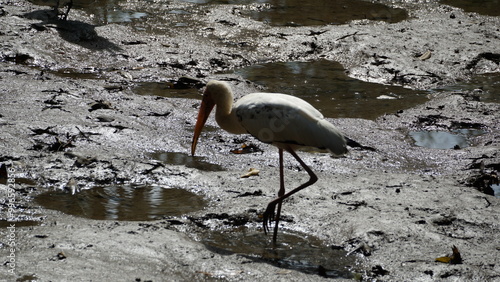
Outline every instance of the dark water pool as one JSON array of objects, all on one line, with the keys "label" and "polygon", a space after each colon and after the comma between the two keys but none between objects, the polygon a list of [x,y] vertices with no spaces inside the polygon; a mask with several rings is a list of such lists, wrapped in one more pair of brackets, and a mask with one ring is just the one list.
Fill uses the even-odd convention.
[{"label": "dark water pool", "polygon": [[[169,4],[182,2],[188,4],[206,5],[213,4],[233,4],[237,5],[250,4],[267,4],[259,9],[241,9],[242,14],[256,20],[279,26],[287,25],[292,26],[322,25],[329,24],[343,24],[353,20],[366,19],[378,21],[384,21],[392,23],[407,19],[407,14],[405,10],[398,8],[392,8],[382,4],[359,0],[317,0],[311,1],[289,0],[187,0],[169,1],[165,0],[155,1],[143,1],[144,5],[138,5],[135,11],[122,8],[125,4],[126,0],[73,0],[73,9],[84,9],[93,19],[97,24],[122,23],[129,23],[142,18],[156,18],[156,21],[148,21],[149,25],[166,24],[161,19],[162,13],[180,14],[189,14],[188,9],[171,8]],[[38,5],[53,6],[56,0],[29,0]],[[183,21],[181,25],[173,24],[177,26],[190,26],[189,22]],[[69,0],[61,0],[62,3]],[[145,30],[152,29],[146,27]]]},{"label": "dark water pool", "polygon": [[306,100],[328,117],[336,118],[340,117],[374,119],[386,113],[391,113],[420,104],[428,100],[426,91],[417,91],[397,86],[392,86],[366,82],[356,79],[347,76],[341,64],[333,61],[321,60],[309,62],[282,62],[255,65],[234,71],[236,73],[253,82],[267,87],[266,92],[273,92],[290,94]]},{"label": "dark water pool", "polygon": [[484,15],[495,16],[500,16],[500,2],[497,0],[441,0],[440,3],[448,5],[457,7],[462,9],[466,12],[472,12]]},{"label": "dark water pool", "polygon": [[237,254],[245,257],[251,260],[269,263],[285,269],[292,269],[310,274],[314,274],[329,278],[342,278],[353,279],[358,277],[355,270],[360,262],[355,255],[349,255],[343,249],[330,246],[318,238],[306,234],[298,233],[281,232],[278,236],[278,241],[275,246],[272,243],[272,236],[266,236],[261,232],[255,230],[244,228],[240,228],[232,231],[225,231],[209,232],[202,237],[201,242],[205,244],[209,250],[224,254]]},{"label": "dark water pool", "polygon": [[97,187],[81,191],[75,194],[70,193],[61,190],[48,192],[38,195],[35,199],[36,203],[48,209],[57,210],[67,214],[91,219],[106,220],[144,221],[160,219],[165,216],[178,216],[199,210],[206,206],[206,202],[203,197],[182,189],[143,185],[139,186],[125,185],[111,185],[113,186]]}]

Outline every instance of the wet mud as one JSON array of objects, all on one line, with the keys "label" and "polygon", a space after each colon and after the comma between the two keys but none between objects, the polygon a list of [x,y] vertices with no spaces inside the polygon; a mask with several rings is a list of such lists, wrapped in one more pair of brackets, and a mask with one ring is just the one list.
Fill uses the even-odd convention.
[{"label": "wet mud", "polygon": [[[500,278],[498,235],[499,231],[500,197],[494,195],[498,182],[500,135],[498,91],[500,19],[432,1],[379,1],[391,12],[379,19],[366,17],[338,22],[273,24],[252,16],[259,12],[273,13],[273,3],[233,3],[229,1],[150,1],[109,1],[116,14],[103,14],[99,8],[78,6],[71,10],[67,21],[56,20],[52,8],[22,1],[0,1],[0,185],[2,192],[0,231],[1,268],[0,280],[79,281],[87,280],[186,281],[220,280],[259,281],[319,281],[333,278],[387,281],[493,281]],[[324,114],[348,137],[355,140],[346,156],[337,159],[321,152],[299,152],[302,157],[320,177],[317,183],[287,200],[283,206],[278,246],[272,246],[271,237],[263,235],[261,215],[267,203],[275,197],[279,185],[278,150],[247,136],[234,136],[220,130],[210,118],[199,142],[196,158],[188,155],[199,101],[196,97],[209,79],[228,80],[238,97],[256,91],[275,91],[272,81],[263,83],[240,72],[246,68],[274,64],[336,61],[345,69],[343,79],[355,79],[382,87],[371,99],[377,109],[395,101],[385,110],[371,112],[361,105],[363,115],[350,112]],[[304,182],[306,176],[290,156],[285,156],[287,189]],[[462,257],[445,264],[434,259],[450,255],[455,245]],[[393,95],[383,92],[383,87],[405,87],[404,93]],[[258,174],[242,178],[251,168],[259,170]],[[349,108],[364,101],[353,99]],[[494,73],[484,80],[480,75]]]}]

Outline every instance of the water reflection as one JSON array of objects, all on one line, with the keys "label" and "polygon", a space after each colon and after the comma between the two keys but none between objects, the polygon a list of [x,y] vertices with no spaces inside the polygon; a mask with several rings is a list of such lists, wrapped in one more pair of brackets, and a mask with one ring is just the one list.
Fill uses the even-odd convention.
[{"label": "water reflection", "polygon": [[473,12],[478,13],[483,15],[496,16],[500,16],[500,1],[496,0],[479,0],[481,1],[475,0],[441,0],[440,3],[444,4],[457,7],[462,9],[466,12]]},{"label": "water reflection", "polygon": [[409,134],[415,141],[415,145],[417,146],[436,149],[451,149],[457,146],[460,148],[468,147],[468,143],[465,137],[457,135],[452,134],[447,132],[437,131],[420,131],[418,132],[410,132]]},{"label": "water reflection", "polygon": [[500,185],[496,184],[492,184],[494,185],[491,185],[492,190],[493,188],[494,194],[495,196],[499,198],[500,198]]},{"label": "water reflection", "polygon": [[[90,14],[94,21],[99,24],[122,23],[127,23],[131,22],[135,19],[139,19],[148,15],[147,13],[139,11],[131,11],[123,10],[118,3],[123,2],[127,2],[123,0],[75,0],[75,8],[80,8],[85,10],[89,14]],[[81,2],[81,4],[77,6],[77,2]]]},{"label": "water reflection", "polygon": [[358,0],[338,0],[334,1],[330,0],[311,1],[295,0],[270,0],[265,2],[271,4],[272,8],[268,10],[254,11],[250,13],[251,17],[257,20],[266,22],[272,25],[281,26],[287,25],[294,26],[298,25],[302,26],[315,25],[338,24],[343,24],[353,20],[359,20],[364,19],[380,21],[385,21],[391,23],[399,22],[407,18],[407,14],[405,10],[397,8],[391,8],[382,4]]},{"label": "water reflection", "polygon": [[442,88],[433,90],[434,91],[473,91],[477,93],[480,98],[482,102],[493,102],[500,103],[500,73],[487,73],[489,74],[474,75],[471,79],[466,82],[458,83],[454,85],[447,86]]},{"label": "water reflection", "polygon": [[181,98],[196,99],[200,99],[201,95],[197,88],[177,89],[173,87],[175,87],[172,83],[164,82],[145,82],[140,84],[132,90],[133,92],[139,95],[148,95],[165,97],[172,98]]},{"label": "water reflection", "polygon": [[[253,9],[243,10],[242,13],[255,19],[256,20],[279,26],[288,25],[294,26],[299,25],[305,26],[310,25],[343,24],[353,20],[366,19],[380,21],[384,21],[392,23],[401,21],[407,18],[407,14],[405,10],[398,8],[392,8],[382,4],[359,0],[318,0],[312,1],[290,0],[178,0],[182,2],[196,4],[253,4],[258,3],[269,4],[270,9]],[[101,24],[130,22],[136,19],[148,16],[144,11],[151,13],[160,15],[163,11],[150,9],[146,6],[137,11],[129,11],[123,10],[119,4],[127,1],[124,0],[73,0],[73,9],[82,9],[92,16],[97,23]],[[57,0],[29,0],[38,5],[54,6]],[[170,2],[165,0],[157,2],[160,5]],[[70,0],[61,0],[63,3]]]},{"label": "water reflection", "polygon": [[182,189],[173,189],[157,186],[143,186],[118,185],[114,186],[99,187],[84,190],[74,195],[64,191],[54,191],[41,194],[35,198],[35,202],[46,208],[60,211],[64,213],[80,217],[102,220],[127,220],[136,221],[153,220],[161,218],[165,216],[177,216],[202,209],[206,204],[205,200],[200,196]]},{"label": "water reflection", "polygon": [[60,77],[76,79],[101,79],[103,78],[100,74],[93,71],[94,70],[90,70],[87,72],[83,72],[79,70],[67,68],[62,68],[64,69],[59,69],[55,71],[51,71],[51,73]]},{"label": "water reflection", "polygon": [[359,0],[317,0],[313,1],[293,0],[262,0],[258,1],[244,0],[180,0],[184,2],[203,4],[242,4],[263,3],[270,4],[271,8],[267,9],[247,11],[242,11],[242,13],[248,15],[256,20],[266,22],[272,25],[281,26],[287,25],[296,26],[320,25],[333,24],[343,24],[353,20],[357,20],[366,19],[393,23],[401,21],[407,18],[407,14],[405,10],[397,8],[392,8],[382,4]]},{"label": "water reflection", "polygon": [[106,23],[121,23],[132,22],[133,20],[142,18],[147,16],[149,14],[142,12],[127,11],[117,10],[110,10],[104,15],[103,15],[97,19],[99,22]]},{"label": "water reflection", "polygon": [[40,221],[30,220],[17,221],[5,220],[0,220],[0,229],[5,228],[12,226],[12,224],[15,224],[16,228],[19,227],[23,227],[36,226],[40,224]]},{"label": "water reflection", "polygon": [[485,131],[478,129],[458,129],[452,131],[453,133],[446,132],[442,131],[413,131],[408,134],[415,140],[415,145],[417,146],[436,149],[456,149],[465,148],[470,146],[468,138],[474,136],[478,136],[485,133]]},{"label": "water reflection", "polygon": [[309,62],[294,62],[261,64],[235,70],[236,73],[253,82],[263,85],[269,89],[265,92],[287,93],[299,97],[307,101],[317,108],[327,117],[341,117],[374,119],[386,113],[391,113],[423,103],[427,100],[426,92],[412,90],[397,86],[391,86],[361,81],[347,76],[343,67],[338,62],[323,60]]},{"label": "water reflection", "polygon": [[[147,16],[147,14],[143,12],[121,10],[119,3],[122,2],[126,2],[126,0],[73,0],[73,4],[72,9],[84,9],[98,24],[121,23],[127,23],[140,18]],[[37,5],[48,6],[53,7],[57,0],[28,0]],[[60,0],[61,6],[65,3],[69,2],[69,0]],[[69,16],[68,18],[71,18],[71,10]]]},{"label": "water reflection", "polygon": [[187,167],[205,171],[223,171],[224,169],[220,165],[207,162],[203,160],[203,157],[193,156],[189,155],[185,153],[173,152],[157,152],[150,154],[150,157],[157,160],[169,165],[183,165]]},{"label": "water reflection", "polygon": [[355,256],[348,256],[344,250],[330,247],[316,237],[305,234],[295,233],[280,233],[277,245],[273,246],[270,237],[264,235],[258,231],[245,228],[240,228],[231,232],[210,231],[202,238],[202,242],[206,245],[208,249],[218,253],[238,254],[259,262],[263,261],[285,269],[291,269],[311,274],[315,274],[330,278],[345,278],[350,279],[354,278],[353,269],[357,264]]}]

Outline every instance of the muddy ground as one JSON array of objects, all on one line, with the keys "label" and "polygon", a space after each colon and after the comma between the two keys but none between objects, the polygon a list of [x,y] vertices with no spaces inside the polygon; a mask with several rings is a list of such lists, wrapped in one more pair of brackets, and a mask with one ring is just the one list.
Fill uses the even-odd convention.
[{"label": "muddy ground", "polygon": [[[140,32],[131,25],[111,24],[96,27],[82,10],[72,11],[68,22],[51,20],[49,8],[20,1],[0,1],[0,162],[10,165],[8,178],[3,177],[1,247],[2,259],[0,279],[7,281],[89,281],[168,281],[172,280],[313,281],[326,279],[322,275],[281,268],[258,258],[208,248],[200,239],[207,230],[241,230],[242,220],[246,229],[261,233],[260,214],[278,190],[277,150],[246,136],[232,136],[218,129],[212,119],[208,124],[213,128],[202,135],[197,152],[205,161],[220,165],[224,170],[206,171],[179,165],[164,164],[149,157],[153,151],[188,153],[199,100],[134,95],[133,89],[140,81],[167,82],[174,87],[201,87],[211,78],[229,80],[238,96],[255,91],[257,87],[240,77],[215,73],[260,62],[326,59],[342,62],[350,76],[363,80],[427,89],[467,80],[473,74],[499,71],[500,43],[500,18],[483,16],[429,1],[389,1],[391,5],[408,9],[409,19],[398,23],[389,23],[360,20],[337,26],[273,27],[244,16],[241,12],[250,9],[266,9],[266,5],[197,5],[186,3],[148,3],[147,10],[187,9],[191,15],[166,13],[161,16],[166,26],[155,26],[152,33]],[[331,119],[347,136],[375,150],[353,147],[345,157],[335,159],[324,153],[302,153],[303,158],[318,173],[319,182],[284,203],[282,232],[300,232],[318,237],[328,245],[343,248],[359,260],[352,277],[385,281],[492,281],[500,279],[499,199],[484,192],[498,178],[500,137],[499,104],[483,103],[480,91],[445,93],[433,95],[426,104],[382,116],[375,120],[353,119]],[[32,200],[40,193],[56,189],[71,189],[70,178],[77,182],[73,189],[120,183],[150,184],[181,188],[203,195],[209,201],[205,209],[182,216],[143,222],[83,219],[40,207]],[[483,129],[485,133],[470,139],[471,147],[442,150],[415,147],[407,132],[418,130],[451,130],[459,128]],[[291,187],[305,180],[305,173],[287,156],[287,183]],[[459,264],[438,263],[434,259],[451,253],[452,246],[458,247],[463,261]],[[263,152],[241,155],[229,153],[243,143],[258,145]],[[167,28],[181,17],[192,24],[181,29]],[[8,197],[7,183],[16,176],[15,198]],[[239,178],[251,167],[260,169],[259,177]],[[9,263],[10,245],[15,242],[15,265]],[[125,8],[133,10],[143,1],[128,1]],[[14,236],[8,227],[16,219]],[[8,209],[11,198],[14,208],[11,215]],[[430,58],[420,57],[428,51],[432,52]]]}]

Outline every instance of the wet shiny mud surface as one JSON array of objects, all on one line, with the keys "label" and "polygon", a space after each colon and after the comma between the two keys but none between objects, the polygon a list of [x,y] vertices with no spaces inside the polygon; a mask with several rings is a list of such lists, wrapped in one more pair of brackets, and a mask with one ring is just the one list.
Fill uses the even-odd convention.
[{"label": "wet shiny mud surface", "polygon": [[[497,261],[498,208],[499,132],[498,112],[499,18],[479,10],[464,10],[435,1],[412,3],[401,1],[359,2],[353,8],[350,1],[331,7],[333,1],[147,1],[76,1],[67,21],[56,21],[47,0],[26,2],[1,2],[0,20],[5,28],[0,31],[0,164],[0,182],[2,190],[0,237],[6,239],[14,223],[18,264],[12,275],[8,273],[9,240],[2,240],[3,268],[0,280],[117,280],[125,276],[137,280],[163,280],[167,276],[177,280],[316,281],[332,278],[388,281],[431,280],[495,280],[500,274]],[[229,81],[237,97],[253,92],[285,92],[308,100],[347,136],[361,143],[340,159],[315,151],[299,153],[319,176],[319,182],[284,202],[277,246],[262,232],[262,213],[279,188],[276,149],[247,136],[234,136],[221,131],[211,118],[201,137],[196,157],[190,155],[190,144],[202,89],[209,78]],[[306,174],[286,155],[286,186],[288,190],[305,181]],[[451,246],[457,246],[463,256],[463,264],[442,264],[434,259],[451,254]],[[259,169],[258,175],[242,178],[250,169]],[[7,190],[13,181],[15,190]]]}]

